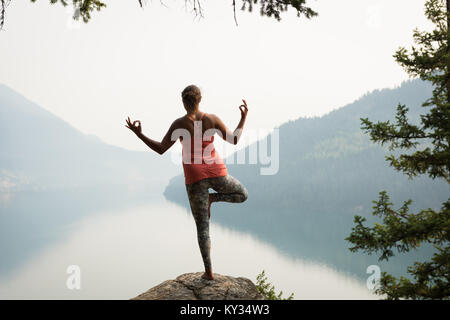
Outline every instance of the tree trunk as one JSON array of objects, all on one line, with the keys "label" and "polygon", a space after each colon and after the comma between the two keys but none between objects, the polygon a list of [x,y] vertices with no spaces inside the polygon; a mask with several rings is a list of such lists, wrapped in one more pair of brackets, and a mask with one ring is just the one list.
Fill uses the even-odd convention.
[{"label": "tree trunk", "polygon": [[450,101],[450,0],[446,0],[446,4],[447,22],[447,103],[449,103]]}]

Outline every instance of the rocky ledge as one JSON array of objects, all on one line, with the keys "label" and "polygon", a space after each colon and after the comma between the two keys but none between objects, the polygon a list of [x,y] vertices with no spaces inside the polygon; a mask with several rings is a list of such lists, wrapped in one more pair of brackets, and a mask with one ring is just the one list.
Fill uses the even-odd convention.
[{"label": "rocky ledge", "polygon": [[206,280],[201,277],[203,272],[187,273],[179,276],[173,280],[167,280],[143,293],[131,300],[263,300],[264,298],[251,280],[243,277],[236,277],[226,276],[218,274],[214,274],[215,280]]}]

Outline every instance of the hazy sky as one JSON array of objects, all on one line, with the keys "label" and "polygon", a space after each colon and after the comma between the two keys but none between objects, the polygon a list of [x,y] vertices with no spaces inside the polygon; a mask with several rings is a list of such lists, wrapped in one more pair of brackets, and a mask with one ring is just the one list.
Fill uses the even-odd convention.
[{"label": "hazy sky", "polygon": [[391,56],[400,45],[410,48],[412,41],[412,32],[415,27],[430,29],[430,25],[423,14],[425,0],[327,0],[307,1],[320,15],[310,20],[297,18],[293,9],[279,22],[272,18],[260,17],[259,13],[237,12],[239,27],[234,24],[231,1],[203,1],[205,18],[198,20],[185,8],[183,0],[164,1],[168,8],[160,5],[159,1],[152,1],[142,10],[136,1],[107,1],[108,7],[100,12],[95,12],[90,23],[78,25],[72,22],[70,9],[41,0],[34,4],[29,1],[12,1],[8,8],[4,30],[0,34],[0,82],[14,89],[84,132],[96,135],[108,143],[135,150],[147,150],[146,146],[124,127],[126,116],[141,120],[145,135],[160,140],[175,117],[184,115],[180,92],[188,84],[197,84],[203,91],[202,110],[219,115],[230,128],[234,129],[240,117],[239,107],[242,97],[246,99],[250,108],[247,125],[251,129],[270,129],[288,120],[304,116],[320,115],[351,102],[372,89],[397,86],[409,77]]}]

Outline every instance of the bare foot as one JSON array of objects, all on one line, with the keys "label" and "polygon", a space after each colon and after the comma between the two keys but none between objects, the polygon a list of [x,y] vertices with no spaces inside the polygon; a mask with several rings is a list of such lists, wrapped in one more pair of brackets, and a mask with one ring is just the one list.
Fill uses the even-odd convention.
[{"label": "bare foot", "polygon": [[212,202],[212,194],[209,194],[209,198],[208,209],[208,218],[210,218],[210,210]]},{"label": "bare foot", "polygon": [[208,273],[206,272],[201,276],[203,279],[210,280],[214,280],[214,277],[212,273]]}]

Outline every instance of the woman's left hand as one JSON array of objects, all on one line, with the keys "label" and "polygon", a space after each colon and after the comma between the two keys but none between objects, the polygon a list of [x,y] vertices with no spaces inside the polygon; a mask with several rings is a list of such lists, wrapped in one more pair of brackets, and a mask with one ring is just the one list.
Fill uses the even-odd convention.
[{"label": "woman's left hand", "polygon": [[248,111],[248,109],[246,101],[243,98],[242,100],[244,104],[239,106],[239,108],[241,112],[241,118],[246,118]]},{"label": "woman's left hand", "polygon": [[[124,125],[132,131],[137,135],[142,133],[142,129],[140,120],[137,120],[132,123],[129,117],[128,117],[127,121],[126,119],[127,125]],[[138,125],[137,126],[134,124],[138,123]]]}]

